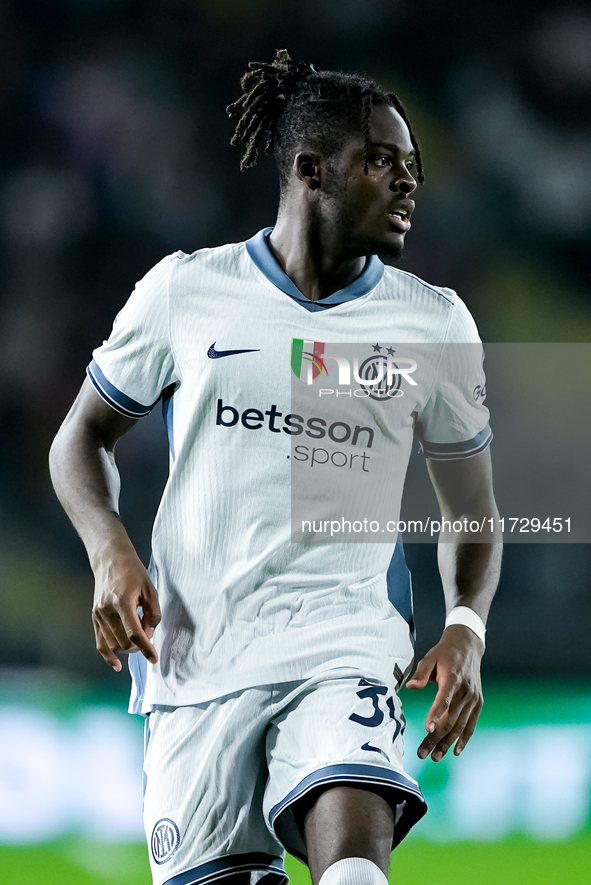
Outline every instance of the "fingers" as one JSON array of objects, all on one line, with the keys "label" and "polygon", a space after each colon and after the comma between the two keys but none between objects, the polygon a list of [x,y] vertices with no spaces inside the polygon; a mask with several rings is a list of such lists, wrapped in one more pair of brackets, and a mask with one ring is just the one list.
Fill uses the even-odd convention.
[{"label": "fingers", "polygon": [[420,661],[412,678],[406,683],[406,687],[413,690],[424,688],[430,680],[435,679],[436,669],[436,657],[431,651]]},{"label": "fingers", "polygon": [[440,720],[449,713],[450,709],[458,684],[451,674],[447,678],[443,679],[439,685],[437,693],[433,703],[426,718],[426,729],[430,732],[434,732]]},{"label": "fingers", "polygon": [[156,590],[151,583],[142,594],[141,600],[141,604],[143,612],[141,620],[141,625],[145,634],[150,641],[153,637],[156,626],[160,623],[161,617],[161,612],[158,599],[158,595]]},{"label": "fingers", "polygon": [[460,734],[453,752],[458,757],[474,733],[482,707],[482,701],[472,712],[462,734]]},{"label": "fingers", "polygon": [[115,655],[114,650],[118,648],[117,641],[112,633],[107,627],[103,627],[93,613],[93,624],[95,633],[96,647],[99,652],[107,664],[113,668],[116,672],[120,672],[122,668],[121,662]]},{"label": "fingers", "polygon": [[157,653],[148,636],[144,631],[136,608],[132,611],[124,611],[120,613],[121,620],[130,646],[128,650],[139,650],[152,663],[156,663],[158,659]]},{"label": "fingers", "polygon": [[113,608],[96,608],[93,613],[101,628],[105,638],[112,651],[129,651],[134,650],[130,642],[118,611]]},{"label": "fingers", "polygon": [[[471,715],[471,706],[464,709],[454,724],[441,740],[438,741],[432,751],[432,757],[433,761],[440,761],[446,754],[449,749],[463,732]],[[448,728],[450,723],[446,723]]]},{"label": "fingers", "polygon": [[130,651],[135,650],[133,643],[129,639],[122,617],[122,613],[113,606],[96,606],[93,612],[93,620],[98,623],[105,640],[109,647],[113,652],[122,651]]},{"label": "fingers", "polygon": [[[106,662],[118,672],[121,670],[121,663],[114,653],[120,651],[141,651],[150,662],[156,663],[158,659],[157,653],[151,641],[155,628],[160,620],[160,611],[156,589],[151,584],[143,588],[141,593],[129,594],[121,600],[112,593],[108,601],[103,599],[94,606],[93,613],[93,623],[95,628],[96,644],[98,650]],[[141,621],[137,609],[138,603],[142,604],[144,611]]]},{"label": "fingers", "polygon": [[419,757],[425,759],[430,753],[433,761],[440,761],[456,741],[455,755],[459,755],[474,732],[482,706],[482,696],[479,690],[458,686],[450,699],[450,694],[444,695],[443,702],[447,707],[447,712],[442,714],[438,717],[431,717],[431,711],[426,721],[432,726],[435,721],[435,727],[423,741],[418,750]]}]

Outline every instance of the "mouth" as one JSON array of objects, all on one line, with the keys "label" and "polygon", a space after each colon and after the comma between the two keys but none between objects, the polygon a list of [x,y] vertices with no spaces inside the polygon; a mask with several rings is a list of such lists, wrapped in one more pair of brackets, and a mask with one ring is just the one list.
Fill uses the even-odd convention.
[{"label": "mouth", "polygon": [[396,228],[401,231],[406,232],[410,229],[411,225],[410,218],[411,212],[410,208],[399,208],[388,213],[389,217]]}]

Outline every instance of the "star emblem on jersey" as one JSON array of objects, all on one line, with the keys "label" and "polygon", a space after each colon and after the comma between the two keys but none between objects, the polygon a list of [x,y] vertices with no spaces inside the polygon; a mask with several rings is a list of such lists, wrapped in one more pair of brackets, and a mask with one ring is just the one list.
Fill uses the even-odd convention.
[{"label": "star emblem on jersey", "polygon": [[216,341],[209,348],[206,355],[211,359],[216,359],[221,358],[227,356],[250,352],[260,352],[260,349],[243,349],[221,350],[216,351],[215,347]]},{"label": "star emblem on jersey", "polygon": [[180,835],[178,827],[176,823],[170,819],[163,818],[156,823],[152,832],[151,843],[151,849],[154,859],[157,864],[163,864],[171,858],[179,846],[180,842]]}]

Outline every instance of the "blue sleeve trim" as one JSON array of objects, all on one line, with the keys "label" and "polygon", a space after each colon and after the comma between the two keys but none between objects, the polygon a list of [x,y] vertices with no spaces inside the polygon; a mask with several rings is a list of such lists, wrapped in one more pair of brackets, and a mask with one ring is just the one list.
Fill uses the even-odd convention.
[{"label": "blue sleeve trim", "polygon": [[492,440],[493,434],[488,421],[486,426],[477,434],[472,438],[468,440],[450,443],[439,443],[431,442],[423,438],[421,441],[424,450],[425,456],[431,460],[457,460],[471,457],[485,450]]},{"label": "blue sleeve trim", "polygon": [[285,871],[282,859],[278,857],[272,857],[262,852],[252,852],[232,855],[211,861],[175,876],[165,881],[164,885],[199,885],[242,872],[266,872],[274,875],[268,879],[269,885],[286,885],[289,881]]},{"label": "blue sleeve trim", "polygon": [[96,362],[93,359],[87,369],[87,373],[89,378],[99,395],[113,408],[120,413],[131,418],[140,418],[148,415],[155,404],[148,406],[139,403],[117,389],[104,375],[102,371]]}]

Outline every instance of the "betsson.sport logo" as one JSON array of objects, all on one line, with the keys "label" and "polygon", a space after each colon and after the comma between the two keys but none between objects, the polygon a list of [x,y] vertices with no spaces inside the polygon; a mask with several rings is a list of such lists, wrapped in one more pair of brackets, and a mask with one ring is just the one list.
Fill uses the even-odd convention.
[{"label": "betsson.sport logo", "polygon": [[[412,386],[417,386],[417,382],[410,376],[417,370],[417,364],[415,360],[401,356],[394,356],[395,350],[391,346],[386,348],[378,343],[372,345],[373,352],[359,366],[359,357],[353,357],[352,375],[359,386],[355,390],[341,391],[334,388],[319,388],[318,396],[343,395],[352,395],[361,398],[367,397],[382,402],[403,396],[402,379]],[[312,385],[318,377],[332,381],[335,374],[333,364],[327,366],[328,359],[336,363],[338,374],[333,383],[339,387],[351,387],[351,359],[341,354],[326,352],[326,343],[303,339],[292,339],[291,367],[294,375],[305,384]]]}]

